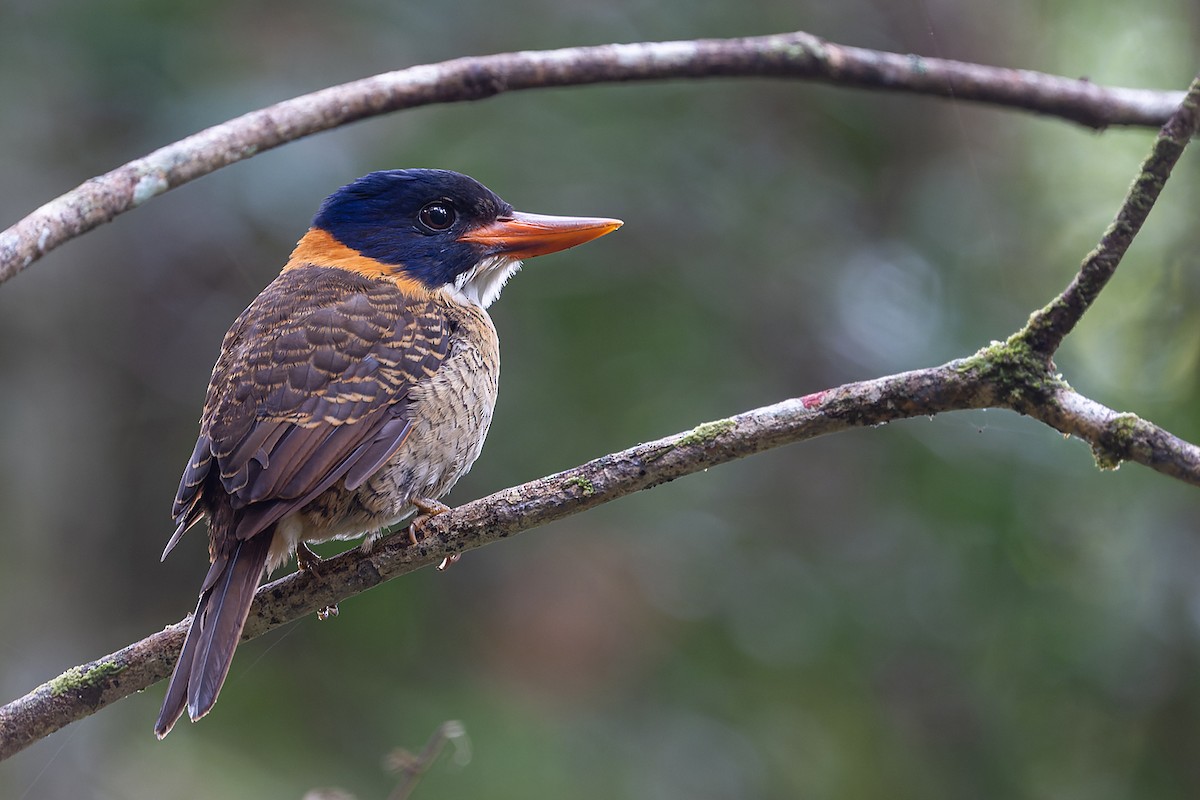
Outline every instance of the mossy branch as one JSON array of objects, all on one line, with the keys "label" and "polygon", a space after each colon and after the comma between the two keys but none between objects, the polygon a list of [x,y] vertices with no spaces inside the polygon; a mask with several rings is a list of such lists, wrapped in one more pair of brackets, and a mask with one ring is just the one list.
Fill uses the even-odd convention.
[{"label": "mossy branch", "polygon": [[1115,217],[1098,244],[1085,258],[1078,272],[1066,289],[1044,308],[1034,313],[1019,335],[1029,346],[1049,360],[1067,335],[1076,325],[1110,279],[1147,218],[1179,158],[1196,131],[1200,106],[1200,77],[1190,87],[1178,109],[1165,123]]},{"label": "mossy branch", "polygon": [[[1105,458],[1102,467],[1127,459],[1200,486],[1200,449],[1146,422],[1117,412],[1077,395],[1058,379],[1039,370],[1036,354],[1009,343],[996,343],[970,357],[935,367],[849,384],[700,425],[688,431],[607,455],[566,471],[498,492],[434,518],[425,527],[427,538],[414,547],[404,532],[382,540],[368,555],[356,548],[324,562],[319,580],[306,573],[293,573],[260,588],[245,631],[246,640],[337,603],[383,582],[458,554],[698,471],[774,448],[853,428],[870,427],[897,420],[973,408],[1011,408],[1041,419],[1059,430],[1079,436]],[[101,659],[69,670],[0,709],[0,761],[70,723],[169,676],[187,627],[186,619]]]}]

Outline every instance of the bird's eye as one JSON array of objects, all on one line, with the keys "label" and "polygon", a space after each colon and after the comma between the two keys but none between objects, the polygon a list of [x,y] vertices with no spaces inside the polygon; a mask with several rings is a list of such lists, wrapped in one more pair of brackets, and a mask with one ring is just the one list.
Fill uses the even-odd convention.
[{"label": "bird's eye", "polygon": [[454,208],[449,202],[441,200],[428,203],[419,211],[418,218],[423,225],[434,231],[443,231],[451,227],[456,219],[456,212]]}]

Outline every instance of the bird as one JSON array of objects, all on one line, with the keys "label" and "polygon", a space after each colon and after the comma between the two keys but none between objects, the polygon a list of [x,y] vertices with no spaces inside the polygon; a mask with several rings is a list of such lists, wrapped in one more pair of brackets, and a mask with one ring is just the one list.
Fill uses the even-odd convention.
[{"label": "bird", "polygon": [[161,557],[165,559],[189,528],[207,518],[210,563],[153,732],[162,740],[186,710],[193,723],[214,708],[261,580],[295,555],[300,569],[313,569],[320,563],[307,544],[362,537],[365,549],[388,528],[412,516],[411,536],[427,518],[450,509],[439,502],[480,455],[496,403],[499,369],[498,337],[487,310],[525,259],[566,249],[608,234],[624,223],[612,218],[552,216],[519,212],[475,179],[445,169],[399,169],[372,172],[342,187],[326,198],[276,278],[254,299],[225,335],[208,386],[195,448],[185,467],[172,509],[176,528]]}]

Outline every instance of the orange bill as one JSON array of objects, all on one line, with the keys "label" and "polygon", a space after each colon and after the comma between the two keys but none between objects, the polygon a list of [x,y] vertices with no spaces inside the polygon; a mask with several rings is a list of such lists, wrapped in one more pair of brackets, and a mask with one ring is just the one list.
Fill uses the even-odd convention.
[{"label": "orange bill", "polygon": [[487,225],[472,230],[461,236],[459,240],[483,245],[489,248],[493,254],[502,254],[521,259],[557,252],[582,244],[616,230],[624,223],[618,219],[556,216],[514,212]]}]

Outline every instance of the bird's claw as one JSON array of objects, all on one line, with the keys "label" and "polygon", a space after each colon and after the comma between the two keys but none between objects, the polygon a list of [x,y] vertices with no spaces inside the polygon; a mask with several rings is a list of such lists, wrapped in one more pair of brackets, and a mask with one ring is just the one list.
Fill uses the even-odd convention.
[{"label": "bird's claw", "polygon": [[[417,498],[412,501],[412,505],[420,512],[410,523],[408,527],[408,534],[411,544],[415,546],[424,538],[422,531],[425,525],[436,516],[451,511],[450,507],[436,500],[425,498]],[[451,565],[458,562],[462,555],[457,553],[443,559],[437,567],[438,571],[444,571]]]},{"label": "bird's claw", "polygon": [[[314,552],[303,542],[298,542],[295,548],[295,555],[298,569],[302,572],[309,573],[316,579],[322,579],[320,567],[324,560]],[[338,605],[334,604],[320,609],[316,612],[318,620],[323,621],[339,614]]]},{"label": "bird's claw", "polygon": [[314,552],[303,542],[298,542],[295,548],[295,554],[298,570],[310,573],[317,578],[321,578],[320,566],[324,560]]},{"label": "bird's claw", "polygon": [[415,498],[410,503],[420,512],[410,523],[407,530],[411,544],[416,545],[423,538],[422,529],[430,520],[439,515],[451,511],[450,507],[436,500],[425,498]]}]

